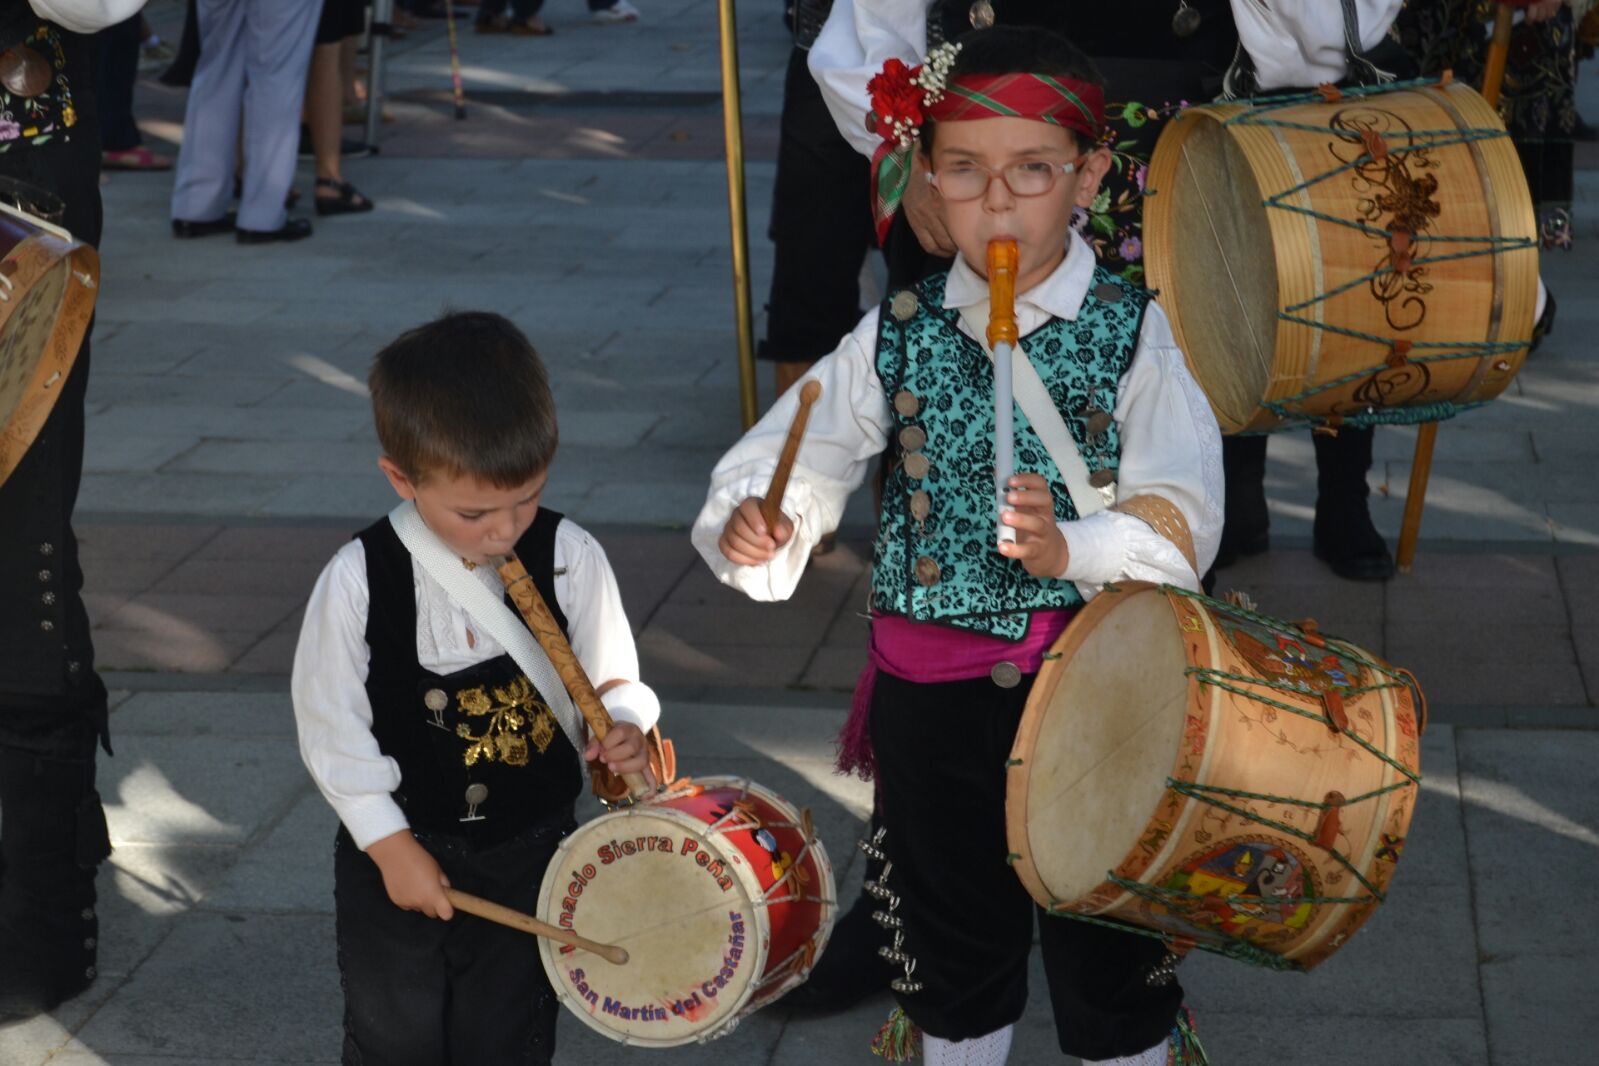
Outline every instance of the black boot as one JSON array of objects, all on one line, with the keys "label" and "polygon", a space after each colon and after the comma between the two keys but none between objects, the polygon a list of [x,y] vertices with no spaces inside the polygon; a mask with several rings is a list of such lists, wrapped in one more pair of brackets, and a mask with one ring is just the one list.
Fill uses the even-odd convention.
[{"label": "black boot", "polygon": [[83,991],[96,976],[97,940],[95,873],[99,863],[110,851],[101,801],[94,787],[94,749],[79,759],[54,758],[0,745],[0,962],[0,1020],[46,1012]]},{"label": "black boot", "polygon": [[1372,464],[1373,429],[1341,427],[1336,436],[1319,433],[1313,434],[1318,470],[1318,494],[1314,527],[1314,554],[1327,562],[1336,575],[1353,580],[1387,580],[1393,576],[1396,566],[1385,542],[1376,530],[1369,514],[1367,474]]},{"label": "black boot", "polygon": [[1225,480],[1224,524],[1215,561],[1202,577],[1202,587],[1207,595],[1213,594],[1217,571],[1235,564],[1240,557],[1259,555],[1269,549],[1269,515],[1264,488],[1267,438],[1263,435],[1222,437],[1222,455]]}]

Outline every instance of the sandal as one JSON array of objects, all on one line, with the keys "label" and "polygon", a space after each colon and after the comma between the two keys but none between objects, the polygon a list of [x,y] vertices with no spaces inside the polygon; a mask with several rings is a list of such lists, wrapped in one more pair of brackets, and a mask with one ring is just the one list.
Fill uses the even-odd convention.
[{"label": "sandal", "polygon": [[375,207],[374,202],[359,192],[351,183],[328,178],[318,178],[315,183],[317,190],[330,189],[335,191],[335,196],[314,195],[316,211],[319,216],[370,212]]}]

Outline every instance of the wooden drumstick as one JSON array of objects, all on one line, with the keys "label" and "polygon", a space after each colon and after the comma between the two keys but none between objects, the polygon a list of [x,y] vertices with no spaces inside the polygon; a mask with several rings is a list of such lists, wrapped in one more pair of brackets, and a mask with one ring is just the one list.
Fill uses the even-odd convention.
[{"label": "wooden drumstick", "polygon": [[[602,742],[614,723],[540,593],[514,552],[492,562],[516,606],[550,660],[595,737]],[[633,801],[654,793],[641,772],[621,774]]]},{"label": "wooden drumstick", "polygon": [[513,909],[452,888],[446,888],[446,896],[456,909],[502,925],[566,944],[592,953],[616,965],[625,965],[629,958],[628,952],[619,946],[602,944],[587,939],[571,931],[560,928]]},{"label": "wooden drumstick", "polygon": [[781,516],[781,503],[792,468],[795,462],[811,408],[821,394],[822,388],[818,381],[813,379],[806,382],[800,390],[798,408],[793,419],[775,471],[767,492],[760,506],[760,512],[769,532],[775,531],[778,520]]}]

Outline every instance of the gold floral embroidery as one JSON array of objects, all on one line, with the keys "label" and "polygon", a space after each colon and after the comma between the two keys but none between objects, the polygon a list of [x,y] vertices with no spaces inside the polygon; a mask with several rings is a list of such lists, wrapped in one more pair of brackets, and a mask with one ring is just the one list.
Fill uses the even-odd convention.
[{"label": "gold floral embroidery", "polygon": [[462,721],[457,727],[457,735],[469,743],[464,754],[465,766],[472,767],[479,761],[498,761],[510,766],[526,766],[529,760],[529,742],[542,755],[554,738],[555,719],[547,704],[540,700],[537,692],[525,677],[519,677],[507,685],[489,690],[482,686],[459,691],[456,695],[457,704],[463,714],[471,718],[490,717],[482,733],[474,735],[471,725]]}]

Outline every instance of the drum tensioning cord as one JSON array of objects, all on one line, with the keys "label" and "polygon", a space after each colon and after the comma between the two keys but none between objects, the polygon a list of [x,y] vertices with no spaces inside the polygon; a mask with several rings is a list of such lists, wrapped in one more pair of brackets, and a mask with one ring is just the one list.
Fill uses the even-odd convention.
[{"label": "drum tensioning cord", "polygon": [[[1388,238],[1391,231],[1286,202],[1288,197],[1375,160],[1368,149],[1350,161],[1262,200],[1262,207],[1299,214],[1375,237]],[[1325,101],[1321,92],[1311,92],[1254,98],[1237,101],[1247,109],[1222,121],[1222,125],[1252,126],[1326,134],[1329,127],[1270,118],[1269,113],[1304,103]],[[1391,264],[1277,312],[1280,320],[1392,348],[1395,339],[1342,327],[1295,314],[1386,275],[1399,273]],[[1440,421],[1488,402],[1455,403],[1445,400],[1426,405],[1394,408],[1367,407],[1364,411],[1342,415],[1338,420],[1345,425],[1404,424]],[[1537,237],[1413,234],[1417,241],[1483,245],[1475,249],[1411,259],[1412,267],[1538,247]],[[1436,355],[1406,356],[1404,365],[1483,357],[1517,352],[1531,345],[1531,338],[1511,341],[1444,341],[1414,342],[1410,348],[1434,350]],[[1329,418],[1290,409],[1321,393],[1346,386],[1375,372],[1368,366],[1281,400],[1262,400],[1259,404],[1282,420],[1325,425]],[[1404,131],[1411,144],[1402,152],[1420,151],[1509,137],[1506,129],[1470,128]],[[1340,99],[1357,99],[1408,89],[1438,87],[1448,83],[1436,79],[1418,79],[1379,86],[1339,89]]]}]

